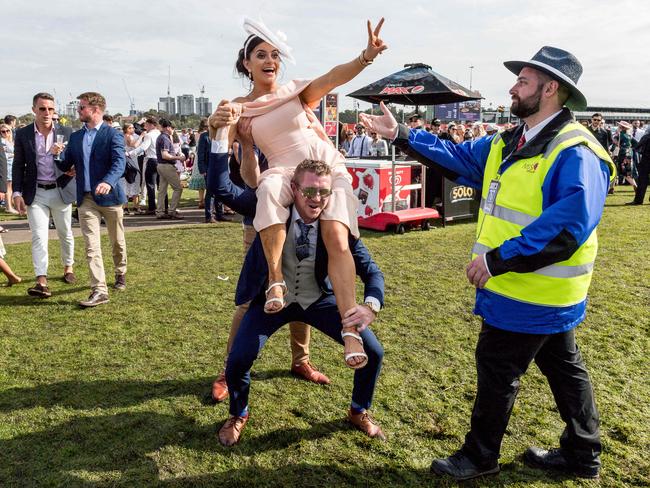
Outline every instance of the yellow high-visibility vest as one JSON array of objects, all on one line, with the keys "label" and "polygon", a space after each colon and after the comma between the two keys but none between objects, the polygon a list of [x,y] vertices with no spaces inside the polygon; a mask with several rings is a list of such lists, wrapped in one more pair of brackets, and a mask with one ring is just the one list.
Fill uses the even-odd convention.
[{"label": "yellow high-visibility vest", "polygon": [[[542,186],[548,172],[562,150],[580,144],[586,145],[600,159],[606,162],[610,169],[610,182],[615,178],[616,169],[607,152],[588,130],[580,124],[574,122],[566,124],[547,146],[543,154],[516,161],[500,175],[499,168],[502,162],[502,150],[506,143],[497,135],[492,142],[486,165],[482,187],[483,197],[479,213],[475,244],[472,250],[472,258],[500,246],[504,241],[521,235],[521,230],[541,216],[543,199]],[[508,272],[488,279],[485,288],[495,293],[520,301],[543,306],[562,307],[578,304],[586,298],[591,279],[598,246],[596,228],[569,259],[545,267],[529,273]],[[496,198],[488,203],[490,187],[492,181],[498,181]]]}]

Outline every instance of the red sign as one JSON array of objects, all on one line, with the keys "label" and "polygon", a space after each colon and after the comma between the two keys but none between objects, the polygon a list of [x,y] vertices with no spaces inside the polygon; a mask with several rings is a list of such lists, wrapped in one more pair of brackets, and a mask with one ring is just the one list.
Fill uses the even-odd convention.
[{"label": "red sign", "polygon": [[416,94],[420,93],[424,91],[425,87],[421,85],[414,86],[399,87],[395,86],[387,86],[378,94],[383,95],[401,95]]}]

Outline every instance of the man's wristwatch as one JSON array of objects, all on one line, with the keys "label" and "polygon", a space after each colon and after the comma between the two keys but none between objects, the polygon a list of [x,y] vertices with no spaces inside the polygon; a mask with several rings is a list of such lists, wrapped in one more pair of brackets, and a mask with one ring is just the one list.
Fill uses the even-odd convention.
[{"label": "man's wristwatch", "polygon": [[369,301],[364,303],[364,305],[370,309],[375,315],[378,315],[380,310],[380,309],[375,303]]}]

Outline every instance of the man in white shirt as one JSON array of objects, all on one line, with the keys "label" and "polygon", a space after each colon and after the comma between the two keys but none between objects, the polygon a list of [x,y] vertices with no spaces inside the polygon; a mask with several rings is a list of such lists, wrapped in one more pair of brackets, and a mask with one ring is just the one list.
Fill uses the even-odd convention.
[{"label": "man in white shirt", "polygon": [[356,135],[351,141],[349,150],[346,157],[366,157],[370,156],[370,150],[372,141],[370,137],[365,134],[365,127],[358,123],[355,129]]},{"label": "man in white shirt", "polygon": [[156,205],[155,195],[158,182],[156,147],[156,142],[161,133],[158,127],[158,121],[152,117],[148,117],[144,124],[146,132],[140,145],[136,148],[127,154],[134,159],[140,154],[144,154],[145,158],[144,162],[145,166],[143,183],[146,185],[147,215],[155,215]]},{"label": "man in white shirt", "polygon": [[76,196],[76,185],[70,175],[63,174],[56,164],[64,147],[62,141],[57,142],[57,136],[63,136],[53,123],[52,118],[55,112],[54,96],[43,92],[34,95],[32,109],[35,115],[34,123],[17,130],[14,148],[13,179],[13,201],[15,209],[22,215],[27,215],[32,236],[32,258],[36,279],[35,285],[28,289],[28,295],[48,299],[51,295],[47,280],[49,256],[48,251],[49,232],[48,227],[50,216],[53,218],[59,239],[63,269],[63,281],[69,284],[76,283],[76,277],[73,271],[74,255],[74,239],[71,227],[72,203]]}]

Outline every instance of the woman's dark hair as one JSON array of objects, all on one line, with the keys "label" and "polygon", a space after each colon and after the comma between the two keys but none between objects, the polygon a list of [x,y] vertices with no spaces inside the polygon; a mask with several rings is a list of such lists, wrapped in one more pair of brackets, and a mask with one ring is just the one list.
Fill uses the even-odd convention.
[{"label": "woman's dark hair", "polygon": [[206,118],[202,118],[199,123],[199,124],[198,128],[199,132],[204,132],[202,131],[208,130],[209,126],[208,125],[208,119]]},{"label": "woman's dark hair", "polygon": [[246,56],[244,56],[244,48],[242,47],[239,52],[238,58],[235,67],[237,72],[242,76],[252,79],[248,71],[245,67],[243,63],[244,59],[250,59],[250,55],[256,47],[264,41],[264,40],[254,35],[250,35],[244,44],[246,48]]}]

